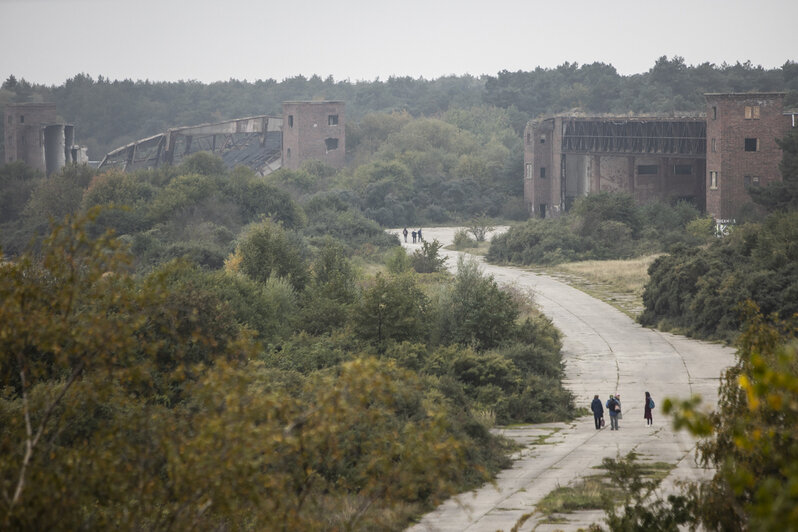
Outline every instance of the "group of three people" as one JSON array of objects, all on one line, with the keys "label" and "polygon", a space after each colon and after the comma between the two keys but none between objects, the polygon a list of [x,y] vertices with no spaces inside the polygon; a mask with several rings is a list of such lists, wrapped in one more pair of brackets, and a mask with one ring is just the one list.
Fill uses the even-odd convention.
[{"label": "group of three people", "polygon": [[[412,242],[415,243],[418,241],[418,243],[422,243],[422,231],[420,227],[417,231],[412,231]],[[403,230],[404,241],[407,242],[408,230],[406,227]]]},{"label": "group of three people", "polygon": [[[619,430],[618,420],[622,417],[620,395],[616,394],[610,394],[609,398],[604,406],[596,394],[591,404],[591,409],[594,415],[595,427],[598,431],[603,426],[604,408],[605,405],[609,413],[611,426],[611,430]],[[647,390],[645,393],[644,417],[647,426],[653,425],[652,409],[654,408],[654,402]]]}]

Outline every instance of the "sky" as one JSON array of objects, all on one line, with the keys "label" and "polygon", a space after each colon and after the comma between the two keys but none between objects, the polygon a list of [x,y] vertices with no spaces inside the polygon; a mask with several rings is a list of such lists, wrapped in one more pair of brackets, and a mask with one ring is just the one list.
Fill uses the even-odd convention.
[{"label": "sky", "polygon": [[316,75],[355,82],[402,76],[431,79],[449,75],[494,75],[503,70],[533,70],[537,67],[553,68],[566,62],[584,64],[599,62],[613,65],[622,76],[648,71],[660,56],[682,56],[688,65],[746,62],[772,69],[798,59],[798,0],[678,0],[664,1],[642,0],[478,0],[285,0],[0,0],[0,82],[12,75],[36,84],[59,85],[79,73],[109,78],[160,81],[194,80],[207,83],[216,81],[274,79]]}]

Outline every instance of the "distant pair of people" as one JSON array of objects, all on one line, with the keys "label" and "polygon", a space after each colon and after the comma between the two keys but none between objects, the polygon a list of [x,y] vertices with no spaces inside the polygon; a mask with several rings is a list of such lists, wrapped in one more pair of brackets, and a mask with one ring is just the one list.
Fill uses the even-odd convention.
[{"label": "distant pair of people", "polygon": [[605,405],[603,405],[598,395],[595,395],[591,405],[591,409],[594,414],[595,427],[598,430],[604,426],[604,407],[606,406],[610,418],[611,430],[618,430],[618,420],[621,413],[621,405],[619,395],[614,395],[610,394],[609,398]]}]

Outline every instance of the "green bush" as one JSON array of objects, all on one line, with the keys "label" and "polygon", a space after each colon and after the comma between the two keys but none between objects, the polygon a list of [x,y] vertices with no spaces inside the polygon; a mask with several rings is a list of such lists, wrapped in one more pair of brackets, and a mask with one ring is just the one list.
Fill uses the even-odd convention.
[{"label": "green bush", "polygon": [[476,261],[459,258],[458,269],[452,288],[438,301],[436,335],[441,343],[455,343],[465,345],[473,345],[480,349],[489,349],[499,345],[504,340],[511,337],[515,330],[515,321],[519,313],[518,304],[510,294],[500,289],[492,277],[483,276]]},{"label": "green bush", "polygon": [[241,241],[236,252],[240,257],[240,270],[254,280],[264,283],[273,275],[286,278],[297,291],[302,291],[309,279],[308,266],[306,260],[307,251],[304,242],[299,235],[285,230],[276,223],[266,221],[250,227]]}]

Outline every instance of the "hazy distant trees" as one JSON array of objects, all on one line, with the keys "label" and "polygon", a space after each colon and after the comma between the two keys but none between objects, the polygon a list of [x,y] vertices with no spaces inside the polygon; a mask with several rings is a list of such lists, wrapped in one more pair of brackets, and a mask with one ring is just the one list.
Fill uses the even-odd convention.
[{"label": "hazy distant trees", "polygon": [[[650,71],[622,77],[611,64],[597,63],[579,65],[567,62],[557,67],[513,72],[503,71],[491,76],[447,76],[431,80],[421,78],[397,77],[372,81],[336,81],[332,78],[298,76],[277,81],[271,79],[252,81],[231,80],[206,84],[193,81],[167,82],[97,79],[81,72],[58,86],[34,85],[10,75],[0,89],[0,105],[13,101],[54,100],[63,119],[78,125],[79,140],[88,146],[91,157],[98,158],[111,149],[178,125],[188,125],[256,114],[280,115],[282,101],[325,98],[346,101],[349,125],[355,126],[369,113],[407,112],[411,116],[439,116],[451,109],[471,108],[485,104],[508,110],[511,127],[520,135],[527,120],[544,113],[562,112],[577,108],[590,113],[664,112],[697,111],[704,108],[703,93],[786,90],[798,91],[798,69],[794,61],[787,61],[781,68],[765,69],[750,63],[686,65],[683,58],[663,56],[655,60]],[[358,139],[357,127],[351,129],[352,140]]]}]

